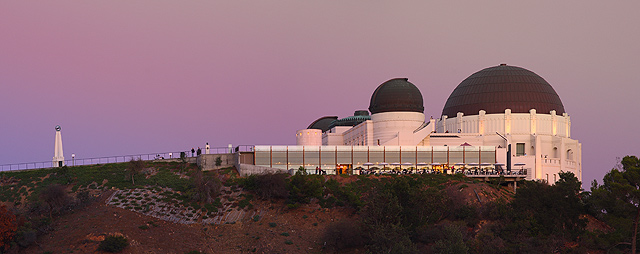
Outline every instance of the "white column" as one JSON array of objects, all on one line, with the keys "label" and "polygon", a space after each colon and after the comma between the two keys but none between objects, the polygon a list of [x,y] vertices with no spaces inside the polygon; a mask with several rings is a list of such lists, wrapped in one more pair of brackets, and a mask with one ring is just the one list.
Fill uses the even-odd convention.
[{"label": "white column", "polygon": [[542,171],[543,154],[542,153],[542,143],[539,136],[537,134],[535,137],[535,150],[536,148],[535,157],[535,174],[531,175],[536,179],[542,179],[543,176]]},{"label": "white column", "polygon": [[511,121],[512,123],[511,109],[505,109],[504,122],[504,128],[506,136],[511,134]]},{"label": "white column", "polygon": [[447,115],[443,115],[441,119],[442,119],[442,133],[445,133],[447,130],[446,125],[446,121],[448,117]]},{"label": "white column", "polygon": [[531,109],[530,112],[530,134],[536,135],[537,120],[536,111],[535,109]]},{"label": "white column", "polygon": [[570,122],[570,118],[567,113],[563,113],[563,115],[565,118],[565,136],[568,138],[570,138],[570,129],[571,125]]},{"label": "white column", "polygon": [[557,117],[556,112],[555,110],[551,110],[550,113],[552,117],[552,135],[555,136],[557,135]]},{"label": "white column", "polygon": [[430,121],[429,124],[431,127],[431,132],[434,133],[436,132],[436,120],[432,118],[428,121]]},{"label": "white column", "polygon": [[478,129],[479,135],[484,135],[485,129],[485,117],[486,111],[484,110],[480,110],[479,113],[479,123],[478,121],[479,127]]},{"label": "white column", "polygon": [[462,112],[458,112],[456,117],[457,127],[456,132],[463,132],[462,129],[462,119],[464,114]]}]

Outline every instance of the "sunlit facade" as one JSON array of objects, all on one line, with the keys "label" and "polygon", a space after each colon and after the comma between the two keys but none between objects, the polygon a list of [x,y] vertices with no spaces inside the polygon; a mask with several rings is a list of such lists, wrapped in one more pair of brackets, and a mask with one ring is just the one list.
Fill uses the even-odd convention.
[{"label": "sunlit facade", "polygon": [[[552,183],[559,179],[558,172],[573,172],[578,178],[582,179],[581,154],[581,144],[571,137],[571,120],[555,90],[541,77],[527,69],[503,64],[478,71],[461,82],[452,93],[447,101],[440,117],[425,119],[422,95],[418,88],[406,79],[392,79],[382,84],[374,91],[368,111],[359,110],[352,116],[340,119],[336,117],[323,117],[297,133],[297,146],[275,147],[279,163],[273,163],[273,156],[268,166],[276,168],[319,167],[328,169],[344,166],[354,169],[365,167],[394,165],[409,168],[429,167],[434,165],[445,168],[475,168],[490,164],[495,169],[510,168],[505,165],[510,163],[512,169],[527,169],[526,178],[545,180]],[[466,157],[475,155],[474,151],[493,152],[492,160],[481,161],[479,157]],[[267,166],[266,161],[260,158],[258,150],[267,147],[256,147],[256,164]],[[391,153],[389,158],[380,159],[380,150]],[[283,162],[281,154],[288,151],[295,155],[286,155],[289,160]],[[346,150],[357,154],[350,162]],[[442,154],[446,148],[448,159],[444,160]],[[511,157],[507,158],[509,144],[511,148]],[[364,150],[369,157],[364,159]],[[269,148],[272,155],[274,146]]]}]

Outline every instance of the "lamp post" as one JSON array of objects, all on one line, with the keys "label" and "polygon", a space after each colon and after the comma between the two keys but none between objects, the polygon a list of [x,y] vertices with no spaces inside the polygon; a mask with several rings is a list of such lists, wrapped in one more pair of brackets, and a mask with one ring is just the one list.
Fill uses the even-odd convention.
[{"label": "lamp post", "polygon": [[500,137],[504,139],[507,144],[507,171],[510,172],[511,172],[511,145],[506,137],[497,132],[495,133],[500,136]]},{"label": "lamp post", "polygon": [[75,155],[73,152],[72,157],[72,165],[75,166]]}]

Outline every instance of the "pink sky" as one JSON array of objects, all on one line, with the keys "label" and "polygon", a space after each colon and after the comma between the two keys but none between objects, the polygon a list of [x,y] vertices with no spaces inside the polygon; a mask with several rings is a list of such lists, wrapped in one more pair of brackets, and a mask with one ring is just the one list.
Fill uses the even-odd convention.
[{"label": "pink sky", "polygon": [[478,70],[503,63],[524,67],[542,76],[555,88],[572,120],[572,136],[583,144],[583,181],[587,187],[593,179],[601,180],[603,175],[614,166],[617,157],[640,154],[639,116],[640,71],[640,2],[570,1],[517,1],[402,1],[383,2],[369,1],[0,1],[0,164],[52,160],[56,124],[61,125],[65,155],[75,154],[80,158],[185,150],[209,143],[213,146],[265,144],[294,144],[296,130],[325,115],[349,116],[357,109],[367,109],[371,94],[378,85],[391,78],[406,77],[422,90],[426,116],[438,117],[449,94],[462,80]]}]

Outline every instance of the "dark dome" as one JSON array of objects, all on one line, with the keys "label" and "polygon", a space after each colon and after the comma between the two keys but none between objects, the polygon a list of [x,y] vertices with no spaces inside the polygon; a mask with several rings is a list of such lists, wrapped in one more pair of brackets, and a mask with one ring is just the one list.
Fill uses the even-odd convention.
[{"label": "dark dome", "polygon": [[336,116],[326,116],[320,118],[316,120],[307,127],[307,129],[318,129],[324,132],[330,129],[329,127],[334,121],[338,119],[338,117]]},{"label": "dark dome", "polygon": [[416,86],[409,82],[407,78],[396,78],[385,82],[379,86],[374,92],[371,98],[369,110],[372,114],[387,112],[405,111],[424,113],[423,99],[420,91]]},{"label": "dark dome", "polygon": [[461,82],[450,95],[443,109],[442,114],[451,117],[456,117],[457,113],[461,111],[465,115],[477,115],[480,110],[485,110],[487,114],[504,113],[505,109],[511,109],[511,113],[529,113],[529,109],[535,109],[539,113],[548,114],[551,110],[555,110],[557,114],[562,114],[565,112],[564,107],[558,95],[549,83],[535,73],[520,67],[512,66],[501,64],[500,66],[490,67],[477,72],[473,74]]}]

